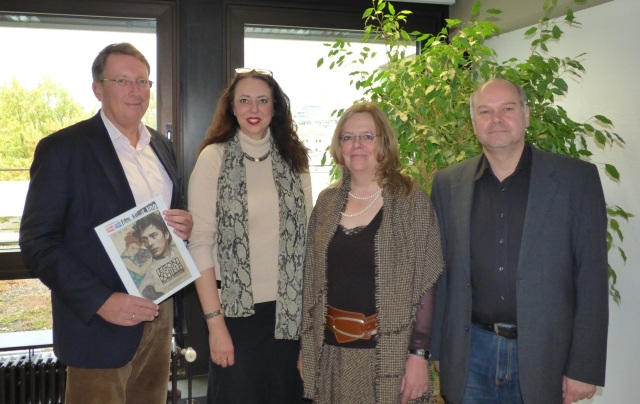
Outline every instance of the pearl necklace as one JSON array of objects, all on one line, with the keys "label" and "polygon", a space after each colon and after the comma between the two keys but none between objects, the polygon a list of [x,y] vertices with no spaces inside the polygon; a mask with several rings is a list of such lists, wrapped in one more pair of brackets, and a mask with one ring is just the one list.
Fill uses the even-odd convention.
[{"label": "pearl necklace", "polygon": [[250,155],[245,152],[243,152],[244,157],[251,161],[256,162],[261,162],[265,160],[270,154],[270,149],[267,153],[260,157],[254,157]]},{"label": "pearl necklace", "polygon": [[[343,212],[340,212],[343,217],[345,217],[350,218],[355,217],[365,212],[371,208],[375,203],[377,201],[381,194],[382,189],[373,194],[376,195],[372,202],[365,208],[362,210],[356,213],[352,214],[347,214]],[[363,199],[368,199],[372,197],[373,195],[371,196],[367,198],[362,198]],[[356,198],[356,199],[360,199],[360,198]]]},{"label": "pearl necklace", "polygon": [[360,197],[353,194],[349,191],[348,194],[353,198],[359,200],[367,200],[373,198],[373,197],[378,195],[382,192],[382,188],[372,194],[366,197]]}]

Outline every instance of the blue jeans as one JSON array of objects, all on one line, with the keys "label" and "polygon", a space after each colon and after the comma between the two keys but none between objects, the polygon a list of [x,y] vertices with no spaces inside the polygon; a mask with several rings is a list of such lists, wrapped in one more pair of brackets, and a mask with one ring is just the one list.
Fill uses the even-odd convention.
[{"label": "blue jeans", "polygon": [[498,336],[494,333],[473,325],[471,333],[471,352],[467,379],[462,404],[522,404],[522,399],[520,391],[518,365],[518,346],[517,339],[508,339]]}]

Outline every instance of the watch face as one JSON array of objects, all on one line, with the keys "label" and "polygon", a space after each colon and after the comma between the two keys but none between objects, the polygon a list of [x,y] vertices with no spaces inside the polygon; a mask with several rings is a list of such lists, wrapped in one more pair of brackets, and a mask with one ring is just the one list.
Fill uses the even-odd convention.
[{"label": "watch face", "polygon": [[430,357],[430,352],[429,350],[421,349],[411,349],[409,352],[412,354],[420,356],[428,360]]}]

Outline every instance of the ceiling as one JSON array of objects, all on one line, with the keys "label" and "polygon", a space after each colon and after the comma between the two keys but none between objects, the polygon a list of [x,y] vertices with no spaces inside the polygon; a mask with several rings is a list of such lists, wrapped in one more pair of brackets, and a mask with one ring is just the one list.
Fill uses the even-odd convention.
[{"label": "ceiling", "polygon": [[[481,11],[479,19],[489,21],[497,25],[501,30],[501,32],[507,32],[536,24],[540,18],[544,16],[543,6],[544,0],[520,0],[516,1],[512,0],[481,0],[482,10],[492,9],[499,9],[503,13],[498,15],[491,15]],[[556,17],[565,15],[568,9],[576,11],[606,3],[614,0],[592,0],[582,1],[579,3],[574,0],[558,0],[558,4],[552,17]],[[471,10],[473,6],[478,0],[456,0],[454,4],[450,6],[450,18],[459,19],[463,21],[469,21],[471,14]]]}]

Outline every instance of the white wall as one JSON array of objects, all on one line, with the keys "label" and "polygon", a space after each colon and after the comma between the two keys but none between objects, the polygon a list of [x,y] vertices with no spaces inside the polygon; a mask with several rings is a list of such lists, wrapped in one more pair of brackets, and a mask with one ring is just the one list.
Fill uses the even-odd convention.
[{"label": "white wall", "polygon": [[[597,152],[592,161],[596,163],[613,163],[622,175],[619,185],[609,180],[601,169],[601,176],[607,201],[611,205],[618,205],[639,216],[622,225],[625,239],[623,245],[629,259],[624,266],[617,254],[610,254],[610,261],[618,275],[618,288],[623,298],[620,306],[610,301],[610,320],[606,387],[600,390],[591,402],[599,404],[640,403],[638,390],[640,371],[640,250],[640,187],[637,182],[640,171],[640,137],[637,133],[640,129],[640,80],[637,75],[640,64],[640,46],[638,42],[640,35],[640,3],[636,0],[615,0],[592,8],[576,12],[576,18],[582,24],[582,28],[562,28],[565,33],[558,44],[550,46],[551,53],[559,57],[574,57],[586,51],[583,61],[586,73],[580,82],[569,81],[569,95],[562,104],[574,120],[583,121],[595,114],[603,114],[614,122],[616,131],[626,142],[625,148],[615,147]],[[513,56],[524,59],[529,53],[530,40],[523,39],[523,29],[508,33],[490,41],[489,45],[497,50],[500,61]]]}]

